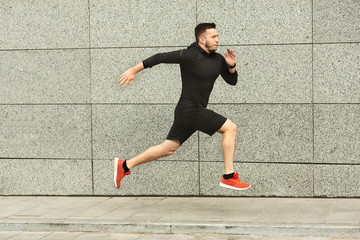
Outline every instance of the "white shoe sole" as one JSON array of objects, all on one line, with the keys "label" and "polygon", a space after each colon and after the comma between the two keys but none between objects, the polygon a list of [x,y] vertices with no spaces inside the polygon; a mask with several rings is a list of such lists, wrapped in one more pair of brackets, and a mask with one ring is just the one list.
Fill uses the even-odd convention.
[{"label": "white shoe sole", "polygon": [[234,190],[238,190],[239,191],[248,189],[252,186],[250,184],[249,187],[245,188],[238,188],[228,185],[227,185],[223,183],[221,181],[219,185],[222,187],[227,188]]},{"label": "white shoe sole", "polygon": [[117,187],[116,180],[117,172],[118,166],[117,168],[118,164],[119,158],[115,158],[114,161],[114,182],[116,189]]}]

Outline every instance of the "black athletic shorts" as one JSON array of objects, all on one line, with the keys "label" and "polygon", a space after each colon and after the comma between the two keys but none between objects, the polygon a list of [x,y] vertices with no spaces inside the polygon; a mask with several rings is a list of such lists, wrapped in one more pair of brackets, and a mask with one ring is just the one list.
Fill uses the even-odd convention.
[{"label": "black athletic shorts", "polygon": [[179,140],[181,146],[195,131],[199,130],[211,136],[220,129],[227,119],[223,116],[219,114],[200,105],[192,104],[183,104],[179,103],[175,109],[175,113],[174,122],[170,130],[166,139],[169,140]]}]

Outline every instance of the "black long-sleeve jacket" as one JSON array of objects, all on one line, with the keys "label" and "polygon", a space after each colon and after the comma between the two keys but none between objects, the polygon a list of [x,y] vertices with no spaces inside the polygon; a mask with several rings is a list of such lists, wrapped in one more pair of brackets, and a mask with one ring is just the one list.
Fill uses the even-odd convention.
[{"label": "black long-sleeve jacket", "polygon": [[208,53],[204,50],[195,42],[185,49],[164,53],[158,53],[144,60],[143,63],[145,69],[161,63],[175,63],[180,64],[182,83],[182,91],[179,103],[201,104],[202,106],[206,108],[215,81],[220,74],[227,83],[231,85],[236,85],[238,76],[237,72],[233,73],[229,72],[228,67],[223,56],[215,52]]}]

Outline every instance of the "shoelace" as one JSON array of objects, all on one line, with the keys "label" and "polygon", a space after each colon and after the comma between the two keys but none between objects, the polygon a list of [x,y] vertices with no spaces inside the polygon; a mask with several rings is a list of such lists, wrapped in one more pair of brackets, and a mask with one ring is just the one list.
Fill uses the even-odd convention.
[{"label": "shoelace", "polygon": [[233,179],[234,179],[240,183],[244,183],[239,179],[238,174],[238,173],[237,171],[234,175]]}]

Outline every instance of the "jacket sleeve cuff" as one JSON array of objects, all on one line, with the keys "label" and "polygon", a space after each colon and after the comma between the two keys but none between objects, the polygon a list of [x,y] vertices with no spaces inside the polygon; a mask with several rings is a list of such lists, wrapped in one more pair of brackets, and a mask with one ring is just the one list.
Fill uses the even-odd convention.
[{"label": "jacket sleeve cuff", "polygon": [[148,68],[151,67],[148,62],[146,58],[145,60],[142,61],[144,68]]}]

